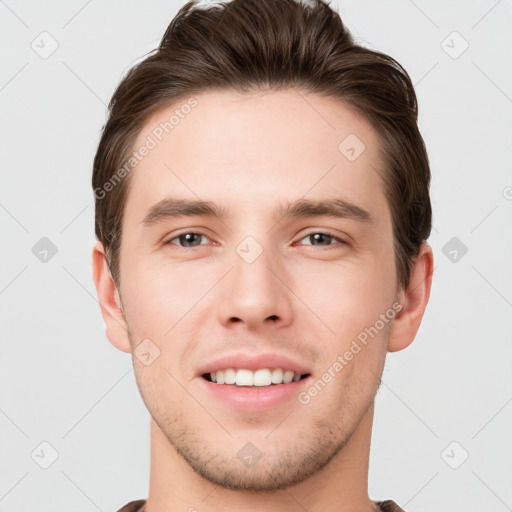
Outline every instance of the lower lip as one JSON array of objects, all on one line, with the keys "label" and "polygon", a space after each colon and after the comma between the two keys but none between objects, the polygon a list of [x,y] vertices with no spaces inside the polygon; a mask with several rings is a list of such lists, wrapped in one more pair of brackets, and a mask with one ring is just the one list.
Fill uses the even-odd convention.
[{"label": "lower lip", "polygon": [[241,387],[233,385],[226,385],[208,381],[201,376],[200,379],[206,387],[207,391],[220,400],[232,408],[244,411],[263,411],[282,404],[296,396],[309,380],[311,375],[301,380],[284,384],[273,385],[266,387]]}]

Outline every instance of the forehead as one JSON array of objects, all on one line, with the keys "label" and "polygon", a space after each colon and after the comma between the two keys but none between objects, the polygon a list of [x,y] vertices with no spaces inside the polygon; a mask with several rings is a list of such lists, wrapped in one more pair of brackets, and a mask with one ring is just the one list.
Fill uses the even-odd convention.
[{"label": "forehead", "polygon": [[169,195],[214,200],[248,209],[262,207],[261,199],[296,199],[302,197],[316,198],[342,195],[357,204],[373,211],[377,217],[386,210],[382,179],[383,171],[377,134],[363,116],[340,100],[293,90],[240,94],[229,91],[208,92],[184,99],[155,113],[143,126],[134,145],[134,151],[145,145],[151,148],[132,171],[127,207],[148,207]]}]

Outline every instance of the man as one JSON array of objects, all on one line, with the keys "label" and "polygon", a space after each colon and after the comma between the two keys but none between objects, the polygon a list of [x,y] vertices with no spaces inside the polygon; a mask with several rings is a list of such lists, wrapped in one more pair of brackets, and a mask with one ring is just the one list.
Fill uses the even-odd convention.
[{"label": "man", "polygon": [[260,511],[359,512],[403,510],[393,501],[371,501],[366,487],[374,404],[387,353],[407,348],[418,331],[430,295],[433,255],[427,240],[431,230],[430,171],[425,147],[417,126],[417,100],[407,72],[389,56],[357,46],[339,18],[323,1],[308,6],[293,0],[238,0],[208,8],[187,2],[169,26],[158,49],[130,71],[115,91],[94,163],[93,184],[96,200],[96,242],[93,253],[94,278],[109,341],[132,356],[137,384],[151,416],[151,464],[149,497],[128,503],[121,512],[206,511]]}]

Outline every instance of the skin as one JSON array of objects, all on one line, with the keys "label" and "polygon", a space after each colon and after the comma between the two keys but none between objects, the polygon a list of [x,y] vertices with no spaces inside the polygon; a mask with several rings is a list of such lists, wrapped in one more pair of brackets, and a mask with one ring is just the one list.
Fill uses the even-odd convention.
[{"label": "skin", "polygon": [[[289,90],[242,95],[227,91],[197,94],[198,105],[133,170],[124,216],[120,260],[120,285],[117,289],[109,273],[100,241],[93,249],[93,274],[109,341],[117,348],[130,354],[141,341],[149,337],[161,353],[148,367],[132,356],[137,383],[151,417],[151,470],[147,511],[174,510],[226,511],[231,510],[283,512],[300,510],[349,512],[376,510],[367,492],[369,453],[375,399],[387,352],[402,350],[414,340],[430,295],[433,260],[431,247],[424,242],[412,270],[410,284],[405,290],[398,288],[394,257],[391,216],[384,192],[377,134],[365,119],[341,101]],[[209,395],[196,373],[199,367],[220,356],[237,351],[252,354],[279,352],[304,363],[317,380],[350,346],[352,341],[396,302],[402,305],[401,310],[306,406],[295,399],[259,413],[235,411]],[[278,205],[301,198],[326,199],[342,196],[371,213],[376,223],[322,216],[279,220],[272,214]],[[213,201],[231,210],[232,216],[223,219],[198,216],[163,219],[149,227],[141,223],[151,207],[169,195]],[[366,149],[355,161],[349,161],[337,148],[351,132],[364,142]],[[264,250],[250,265],[235,250],[249,234]],[[169,119],[177,104],[156,113],[141,130],[136,146],[140,146],[158,123]],[[264,455],[253,468],[244,466],[236,454],[249,441]],[[192,237],[192,249],[176,236],[187,232],[205,235]],[[326,231],[339,239],[309,237]]]}]

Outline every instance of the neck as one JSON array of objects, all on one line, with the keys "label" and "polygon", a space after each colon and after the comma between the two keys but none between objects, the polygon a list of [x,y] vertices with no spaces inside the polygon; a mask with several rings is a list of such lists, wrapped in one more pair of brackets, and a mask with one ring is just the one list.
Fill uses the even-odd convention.
[{"label": "neck", "polygon": [[146,505],[146,512],[173,511],[185,511],[218,512],[228,510],[243,510],[247,512],[254,512],[264,510],[268,512],[296,512],[299,508],[311,512],[371,512],[378,510],[368,496],[368,471],[370,443],[374,409],[372,404],[365,414],[347,443],[330,462],[314,475],[301,483],[284,490],[262,493],[233,490],[214,485],[195,473],[185,460],[177,453],[157,424],[151,419],[150,425],[151,439],[151,460],[149,494]]}]

